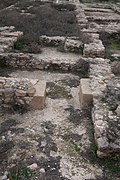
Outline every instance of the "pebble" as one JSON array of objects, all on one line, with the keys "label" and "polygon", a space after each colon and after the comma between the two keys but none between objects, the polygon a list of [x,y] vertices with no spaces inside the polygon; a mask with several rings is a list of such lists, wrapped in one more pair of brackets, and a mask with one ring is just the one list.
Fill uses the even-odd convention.
[{"label": "pebble", "polygon": [[5,176],[2,176],[2,180],[7,180],[7,175],[3,175]]},{"label": "pebble", "polygon": [[32,164],[28,166],[26,166],[32,170],[36,170],[38,167],[39,166],[35,163]]},{"label": "pebble", "polygon": [[40,171],[41,173],[45,173],[45,169],[43,168],[41,168]]}]

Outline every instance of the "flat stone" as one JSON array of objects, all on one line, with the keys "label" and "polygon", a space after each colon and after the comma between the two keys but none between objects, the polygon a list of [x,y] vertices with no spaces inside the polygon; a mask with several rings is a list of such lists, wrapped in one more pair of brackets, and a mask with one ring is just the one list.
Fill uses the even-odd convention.
[{"label": "flat stone", "polygon": [[120,106],[119,104],[116,110],[117,115],[120,116]]},{"label": "flat stone", "polygon": [[44,81],[40,81],[33,87],[37,90],[36,91],[32,99],[29,104],[31,108],[36,109],[42,109],[43,108],[45,104],[46,90],[46,82]]},{"label": "flat stone", "polygon": [[32,170],[36,170],[38,167],[39,166],[35,163],[32,164],[28,166],[27,167]]},{"label": "flat stone", "polygon": [[88,78],[84,78],[80,80],[80,103],[82,107],[84,107],[92,104],[92,101],[93,97],[92,92],[89,85],[89,79]]},{"label": "flat stone", "polygon": [[1,32],[0,34],[1,36],[14,37],[19,37],[23,35],[23,32],[17,31],[15,32]]}]

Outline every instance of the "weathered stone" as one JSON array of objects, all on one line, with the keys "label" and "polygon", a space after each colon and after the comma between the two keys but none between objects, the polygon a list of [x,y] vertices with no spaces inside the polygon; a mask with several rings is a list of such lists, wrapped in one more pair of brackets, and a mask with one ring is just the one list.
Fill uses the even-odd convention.
[{"label": "weathered stone", "polygon": [[0,34],[1,36],[14,37],[19,37],[23,35],[23,32],[18,31],[16,32],[1,32]]},{"label": "weathered stone", "polygon": [[81,79],[80,82],[80,101],[81,107],[84,107],[92,104],[92,99],[93,95],[92,97],[92,92],[89,85],[89,79],[87,78],[83,78],[85,79]]},{"label": "weathered stone", "polygon": [[105,55],[105,49],[101,41],[99,40],[95,40],[97,41],[89,44],[85,44],[84,46],[83,55],[86,57],[93,57],[91,58],[100,57],[104,57]]},{"label": "weathered stone", "polygon": [[4,103],[7,104],[8,103],[12,103],[14,101],[13,98],[8,97],[4,99]]},{"label": "weathered stone", "polygon": [[109,146],[108,139],[107,138],[103,136],[104,137],[101,137],[97,139],[97,143],[99,151],[103,151],[103,153],[105,149],[105,151],[108,150],[109,150]]},{"label": "weathered stone", "polygon": [[0,82],[0,89],[4,87],[3,83]]},{"label": "weathered stone", "polygon": [[15,95],[19,97],[25,97],[26,95],[26,91],[19,89],[18,88],[15,92]]},{"label": "weathered stone", "polygon": [[14,90],[11,88],[6,88],[4,91],[4,96],[7,97],[13,97],[14,95]]},{"label": "weathered stone", "polygon": [[112,62],[112,72],[117,75],[120,75],[120,61],[116,61]]},{"label": "weathered stone", "polygon": [[27,91],[28,92],[26,92],[28,96],[33,96],[35,94],[36,90],[33,86],[30,86]]},{"label": "weathered stone", "polygon": [[120,106],[119,104],[116,110],[117,115],[120,116]]},{"label": "weathered stone", "polygon": [[108,154],[107,153],[103,153],[103,152],[97,150],[97,156],[100,158],[104,158],[108,156]]},{"label": "weathered stone", "polygon": [[59,36],[55,36],[51,37],[53,36],[50,37],[45,35],[41,35],[43,36],[40,36],[40,43],[41,41],[44,45],[51,46],[57,46],[64,42],[65,41],[65,37]]},{"label": "weathered stone", "polygon": [[43,108],[45,104],[46,90],[46,82],[44,81],[40,81],[33,87],[37,90],[36,91],[32,99],[29,104],[31,108],[32,107],[34,109],[42,109]]},{"label": "weathered stone", "polygon": [[81,51],[83,47],[83,43],[79,40],[69,39],[71,38],[67,39],[66,40],[64,46],[64,50],[67,52],[80,52]]},{"label": "weathered stone", "polygon": [[[72,54],[74,53],[68,54],[70,53],[65,53],[57,52],[57,54],[56,55],[56,50],[50,49],[52,50],[48,50],[44,49],[43,50],[42,54],[37,55],[23,54],[23,52],[21,56],[21,53],[4,53],[0,54],[0,58],[3,58],[5,61],[7,66],[8,65],[12,67],[15,67],[23,69],[41,69],[39,70],[47,69],[64,70],[64,71],[68,70],[75,71],[79,71],[81,66],[81,68],[83,72],[85,68],[86,69],[85,65],[82,60],[84,60],[85,59],[81,56],[78,56],[78,54]],[[79,67],[78,65],[79,62]],[[77,68],[72,68],[75,67]],[[22,62],[21,60],[22,58]]]},{"label": "weathered stone", "polygon": [[34,163],[28,166],[26,166],[32,170],[36,170],[38,167],[37,163]]}]

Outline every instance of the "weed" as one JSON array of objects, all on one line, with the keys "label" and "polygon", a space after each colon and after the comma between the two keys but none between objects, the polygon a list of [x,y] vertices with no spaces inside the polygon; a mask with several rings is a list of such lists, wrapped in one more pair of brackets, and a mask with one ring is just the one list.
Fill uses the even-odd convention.
[{"label": "weed", "polygon": [[7,65],[6,66],[6,62],[2,57],[0,60],[0,68],[5,68]]},{"label": "weed", "polygon": [[17,104],[12,105],[11,107],[11,111],[21,113],[19,114],[23,114],[26,113],[29,109],[28,105],[24,104],[26,105],[22,105],[15,103]]},{"label": "weed", "polygon": [[14,44],[14,49],[19,50],[21,50],[23,47],[23,45],[21,41],[19,40],[17,40]]},{"label": "weed", "polygon": [[58,85],[54,84],[54,85],[48,92],[48,96],[52,98],[64,98],[68,99],[72,98],[72,95],[70,94],[70,90],[67,89],[63,86]]},{"label": "weed", "polygon": [[25,169],[21,169],[15,172],[13,172],[9,173],[9,179],[12,180],[23,180],[21,179],[26,180],[27,180],[31,178],[32,177],[33,178],[35,174],[33,171],[27,168],[23,168]]},{"label": "weed", "polygon": [[[101,32],[100,35],[100,37],[106,49],[106,57],[110,59],[111,61],[118,60],[112,56],[112,54],[115,54],[113,53],[117,54],[117,53],[120,49],[120,33],[114,33],[111,35],[109,35],[109,34],[105,32]],[[119,57],[118,59],[119,62]]]}]

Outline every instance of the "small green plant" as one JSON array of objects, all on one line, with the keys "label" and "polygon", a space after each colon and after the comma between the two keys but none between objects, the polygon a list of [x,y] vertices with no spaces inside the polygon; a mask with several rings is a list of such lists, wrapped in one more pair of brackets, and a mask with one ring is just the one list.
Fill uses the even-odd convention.
[{"label": "small green plant", "polygon": [[35,173],[31,170],[29,168],[25,168],[20,170],[19,170],[15,172],[9,173],[9,180],[29,180],[31,177],[34,178]]},{"label": "small green plant", "polygon": [[54,85],[54,87],[48,91],[48,96],[55,98],[64,98],[68,99],[72,98],[72,95],[70,94],[70,90],[67,89],[63,86],[58,85]]},{"label": "small green plant", "polygon": [[111,40],[110,48],[113,50],[120,50],[120,47],[119,42],[118,44],[116,40]]},{"label": "small green plant", "polygon": [[10,109],[14,112],[17,112],[21,114],[22,114],[26,113],[29,109],[29,108],[27,104],[22,105],[15,103],[17,104],[14,104],[10,107],[13,109]]},{"label": "small green plant", "polygon": [[3,68],[7,66],[6,63],[7,62],[3,59],[0,59],[0,67]]},{"label": "small green plant", "polygon": [[23,49],[23,45],[21,41],[19,40],[17,40],[14,44],[14,48],[15,50],[19,50]]}]

